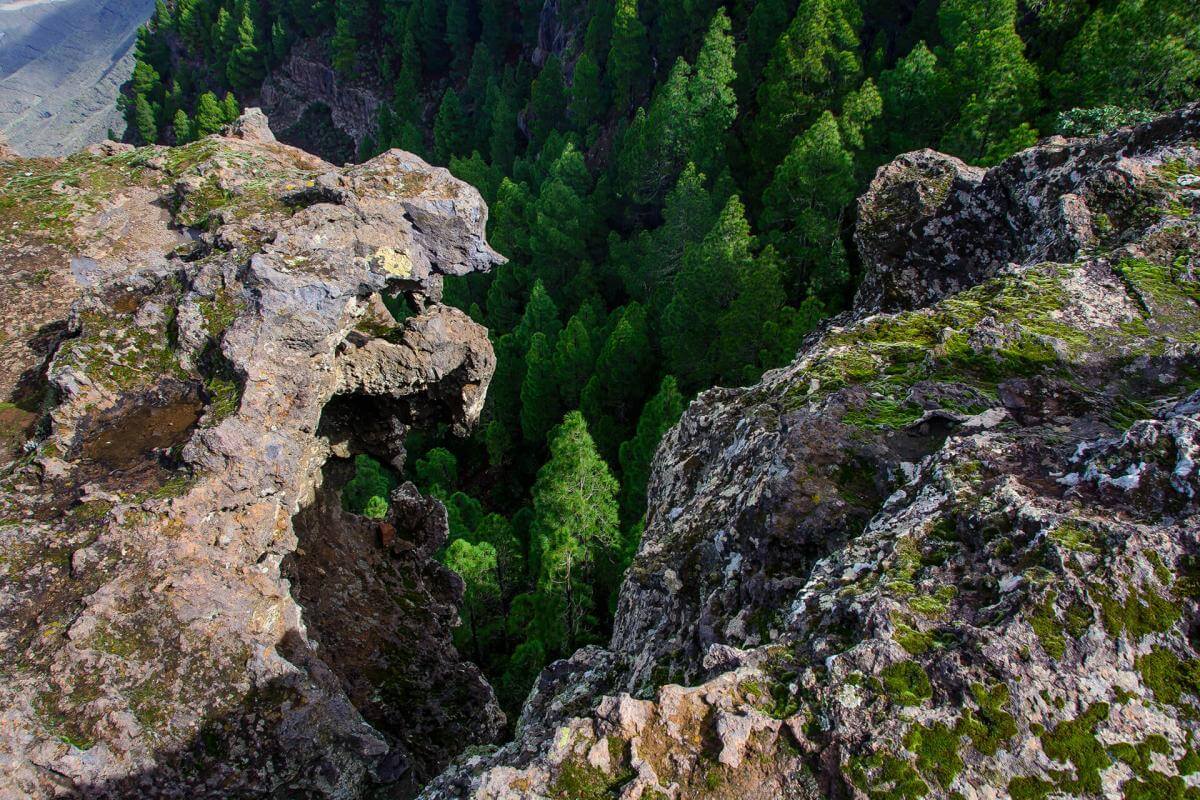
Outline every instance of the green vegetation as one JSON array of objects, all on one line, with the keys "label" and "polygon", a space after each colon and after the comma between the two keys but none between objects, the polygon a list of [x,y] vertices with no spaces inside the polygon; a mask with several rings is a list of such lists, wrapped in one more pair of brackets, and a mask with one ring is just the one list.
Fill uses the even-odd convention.
[{"label": "green vegetation", "polygon": [[1003,684],[996,684],[989,688],[979,683],[971,684],[971,693],[979,708],[978,715],[969,709],[964,716],[965,731],[978,751],[985,755],[993,755],[1010,739],[1016,735],[1018,731],[1014,717],[1005,710],[1009,697],[1009,689]]},{"label": "green vegetation", "polygon": [[[854,200],[878,166],[901,152],[932,146],[976,164],[992,164],[1051,132],[1094,133],[1168,109],[1200,93],[1197,7],[1165,0],[1030,3],[1013,0],[939,0],[902,4],[833,0],[700,0],[566,0],[550,6],[567,41],[550,52],[539,46],[543,4],[510,0],[165,0],[138,36],[135,69],[124,103],[132,138],[190,145],[165,155],[172,178],[238,110],[237,97],[247,97],[299,47],[326,54],[340,81],[384,88],[376,131],[353,143],[331,125],[330,109],[314,104],[288,134],[337,161],[400,146],[436,161],[479,188],[490,207],[489,240],[511,261],[489,274],[446,280],[446,299],[490,328],[498,361],[480,431],[461,442],[438,430],[411,435],[412,479],[447,502],[454,539],[495,547],[496,596],[470,621],[488,674],[512,711],[540,664],[607,634],[619,580],[639,541],[654,448],[691,396],[714,385],[744,384],[791,359],[804,335],[850,303],[858,267],[847,252]],[[1062,266],[999,279],[935,307],[834,334],[789,403],[817,401],[841,386],[862,385],[865,390],[843,419],[865,433],[903,428],[922,416],[909,391],[919,380],[971,387],[983,403],[1006,377],[1040,374],[1071,378],[1060,354],[1102,353],[1111,342],[1091,341],[1054,315],[1063,304]],[[1193,342],[1196,325],[1172,301],[1197,296],[1184,271],[1129,260],[1120,269],[1153,318]],[[59,235],[67,200],[0,164],[0,179],[25,194],[0,194],[0,216]],[[213,180],[175,210],[180,223],[205,228],[223,213],[248,213],[270,197],[249,186],[237,197]],[[584,534],[569,536],[554,512],[575,513],[546,473],[586,473],[605,510]],[[577,412],[597,461],[569,466],[552,452],[560,422]],[[912,570],[900,570],[890,585],[922,617],[945,614],[951,597],[917,595]],[[873,476],[849,466],[837,481],[846,502],[868,507],[877,493]],[[1057,653],[1059,630],[1084,625],[1080,605],[1061,622],[1043,614],[1039,636]],[[914,654],[932,646],[927,634],[905,625],[896,634]],[[986,346],[970,335],[990,315],[1007,333]],[[1102,544],[1064,528],[1056,541],[1079,552]],[[1147,336],[1147,321],[1138,319],[1112,336]],[[953,552],[949,545],[915,555],[917,565]],[[211,336],[220,336],[222,314],[205,315]],[[462,552],[467,573],[489,558]],[[222,409],[228,386],[208,388]],[[1165,194],[1147,204],[1171,213]],[[1122,406],[1112,418],[1140,413]]]},{"label": "green vegetation", "polygon": [[899,705],[920,705],[926,700],[932,697],[932,687],[927,674],[919,663],[910,660],[891,664],[879,674],[885,692],[892,701]]},{"label": "green vegetation", "polygon": [[354,460],[355,473],[342,489],[342,504],[346,510],[374,518],[382,518],[386,516],[388,505],[388,497],[398,482],[395,476],[370,455],[360,454]]}]

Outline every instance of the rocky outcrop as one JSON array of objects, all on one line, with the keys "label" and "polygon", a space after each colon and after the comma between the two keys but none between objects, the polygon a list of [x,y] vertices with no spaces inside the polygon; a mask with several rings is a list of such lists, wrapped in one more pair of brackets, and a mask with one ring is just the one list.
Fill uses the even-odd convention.
[{"label": "rocky outcrop", "polygon": [[[411,423],[442,419],[464,429],[475,423],[495,362],[486,332],[460,312],[440,305],[440,276],[487,269],[500,259],[483,241],[487,210],[475,190],[408,154],[392,151],[357,167],[340,169],[273,140],[253,111],[226,138],[213,137],[176,149],[107,145],[62,161],[3,161],[0,188],[9,223],[0,234],[11,265],[4,315],[15,348],[5,347],[5,397],[28,385],[12,406],[31,416],[0,477],[0,796],[313,797],[409,796],[464,746],[492,741],[504,724],[490,687],[450,644],[462,583],[431,558],[447,536],[445,509],[405,484],[395,491],[387,518],[370,521],[342,509],[338,494],[357,452],[402,465],[404,434]],[[381,293],[406,297],[414,312],[399,325],[382,310]],[[30,281],[66,298],[20,308],[37,294]]]},{"label": "rocky outcrop", "polygon": [[1152,123],[1091,141],[1050,140],[983,173],[937,153],[912,153],[881,169],[859,208],[857,239],[867,273],[856,307],[808,339],[794,362],[747,389],[713,389],[698,397],[659,447],[651,478],[644,539],[623,586],[610,648],[585,650],[545,671],[526,706],[512,744],[464,757],[423,791],[424,798],[902,798],[1195,797],[1200,791],[1195,705],[1200,702],[1200,660],[1196,652],[1200,394],[1199,197],[1187,187],[1200,167],[1200,105]]},{"label": "rocky outcrop", "polygon": [[328,40],[324,38],[303,40],[294,45],[285,60],[266,77],[258,91],[258,100],[271,119],[275,130],[286,141],[307,145],[305,149],[330,155],[322,150],[331,146],[323,135],[311,129],[322,119],[327,124],[331,124],[356,146],[376,130],[378,111],[385,93],[378,88],[340,76],[333,68],[328,57]]}]

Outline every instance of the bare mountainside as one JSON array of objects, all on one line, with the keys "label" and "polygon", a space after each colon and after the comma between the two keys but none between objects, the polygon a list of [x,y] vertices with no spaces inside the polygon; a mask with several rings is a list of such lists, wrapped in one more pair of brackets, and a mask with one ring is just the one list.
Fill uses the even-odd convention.
[{"label": "bare mountainside", "polygon": [[25,155],[63,155],[104,138],[110,128],[120,131],[124,125],[115,103],[120,85],[127,80],[133,68],[132,50],[137,28],[149,17],[154,0],[0,0],[0,133],[16,151]]}]

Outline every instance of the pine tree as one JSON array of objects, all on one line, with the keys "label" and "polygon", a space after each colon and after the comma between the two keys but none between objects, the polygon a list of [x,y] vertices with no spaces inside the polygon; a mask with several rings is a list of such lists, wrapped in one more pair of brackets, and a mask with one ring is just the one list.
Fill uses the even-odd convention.
[{"label": "pine tree", "polygon": [[957,108],[961,109],[957,122],[947,133],[942,143],[949,151],[970,161],[993,162],[1009,154],[1002,145],[1033,109],[1037,101],[1037,73],[1024,56],[1024,46],[1016,31],[1016,0],[946,0],[939,10],[938,17],[947,52],[945,61],[949,91]]},{"label": "pine tree", "polygon": [[364,454],[355,457],[355,474],[342,489],[342,505],[347,511],[362,514],[372,497],[380,497],[386,502],[391,491],[396,485],[395,480],[376,460]]},{"label": "pine tree", "polygon": [[781,31],[787,27],[791,13],[788,0],[757,0],[746,24],[746,41],[738,48],[736,56],[736,93],[743,106],[748,106],[754,98],[755,87]]},{"label": "pine tree", "polygon": [[558,308],[540,280],[537,280],[533,285],[520,322],[514,329],[514,333],[523,350],[528,350],[535,334],[542,333],[548,341],[554,341],[561,327],[558,315]]},{"label": "pine tree", "polygon": [[939,142],[947,124],[946,106],[951,102],[947,94],[944,75],[939,69],[937,56],[921,41],[890,70],[883,73],[880,78],[883,120],[878,127],[882,135],[882,150],[885,155],[910,151]]},{"label": "pine tree", "polygon": [[752,268],[754,243],[739,197],[732,196],[716,222],[700,244],[686,249],[681,270],[676,277],[675,294],[664,312],[663,327],[663,348],[670,370],[686,388],[697,389],[711,385],[717,377],[717,366],[712,360],[714,343],[718,340],[720,319],[736,297],[738,272]]},{"label": "pine tree", "polygon": [[539,471],[532,493],[534,516],[530,534],[538,541],[541,558],[537,584],[540,591],[561,601],[561,611],[568,651],[589,634],[595,633],[595,623],[588,619],[595,607],[589,582],[598,561],[609,557],[619,541],[617,497],[618,484],[597,452],[582,414],[570,411],[549,438],[550,459]]},{"label": "pine tree", "polygon": [[733,82],[736,76],[734,65],[735,46],[730,32],[730,21],[721,9],[713,18],[696,60],[694,76],[688,85],[688,114],[691,121],[687,131],[689,145],[686,149],[687,159],[701,171],[710,174],[716,174],[725,163],[724,146],[725,138],[737,115],[736,97],[733,88]]},{"label": "pine tree", "polygon": [[191,121],[186,113],[183,109],[179,109],[175,113],[173,121],[173,131],[175,144],[180,145],[192,141],[192,128]]},{"label": "pine tree", "polygon": [[225,124],[226,110],[212,92],[205,92],[199,97],[194,117],[193,134],[195,138],[201,138],[211,134],[220,132]]},{"label": "pine tree", "polygon": [[800,6],[788,27],[776,44],[764,73],[764,81],[757,94],[759,113],[754,126],[754,164],[764,179],[784,154],[792,138],[807,127],[825,110],[837,107],[842,96],[858,84],[861,74],[858,31],[861,21],[857,0],[801,0]]},{"label": "pine tree", "polygon": [[448,0],[446,11],[446,42],[451,54],[451,61],[453,69],[457,72],[464,72],[471,61],[473,39],[469,14],[469,0]]},{"label": "pine tree", "polygon": [[653,379],[655,366],[646,308],[637,303],[630,303],[623,311],[597,356],[595,371],[582,391],[580,406],[591,426],[597,445],[608,460],[616,464],[620,442],[627,438],[636,422],[637,416]]},{"label": "pine tree", "polygon": [[134,102],[133,123],[139,137],[143,143],[152,144],[157,141],[157,132],[156,111],[143,94],[136,94]]},{"label": "pine tree", "polygon": [[843,274],[844,264],[839,238],[841,211],[854,199],[856,188],[853,156],[843,143],[837,120],[827,111],[805,132],[796,138],[789,154],[776,170],[774,178],[763,197],[762,223],[781,233],[776,239],[795,269],[804,270],[803,274],[789,276],[789,285],[797,285],[798,277],[815,276],[826,286],[831,295],[840,292],[848,276]]},{"label": "pine tree", "polygon": [[272,23],[271,30],[271,54],[273,63],[280,63],[286,58],[291,46],[291,36],[289,31],[282,19],[277,19]]},{"label": "pine tree", "polygon": [[587,198],[591,180],[581,153],[569,144],[555,162],[531,209],[533,219],[529,237],[530,262],[536,275],[544,281],[552,294],[558,295],[566,290],[569,283],[575,282],[574,294],[580,299],[588,293],[588,287],[578,284],[588,276],[588,246],[593,218]]},{"label": "pine tree", "polygon": [[594,123],[600,121],[604,113],[606,101],[599,67],[589,53],[585,52],[580,56],[575,65],[571,90],[570,112],[575,124],[580,130],[585,131]]},{"label": "pine tree", "polygon": [[469,144],[469,129],[459,96],[453,88],[448,88],[444,95],[436,116],[433,130],[435,153],[438,163],[447,164],[454,155],[465,155]]},{"label": "pine tree", "polygon": [[1104,4],[1092,14],[1066,50],[1062,73],[1055,76],[1052,84],[1063,106],[1097,107],[1110,104],[1127,109],[1169,110],[1200,97],[1200,15],[1194,5],[1166,0],[1121,0],[1115,3]]},{"label": "pine tree", "polygon": [[222,111],[225,123],[231,123],[237,120],[241,114],[241,109],[239,104],[232,92],[227,91],[221,103]]},{"label": "pine tree", "polygon": [[607,71],[612,84],[614,105],[619,109],[625,109],[641,94],[650,71],[649,66],[650,61],[645,25],[639,20],[637,0],[617,0],[612,27],[611,47],[607,59]]},{"label": "pine tree", "polygon": [[417,484],[423,491],[428,491],[435,487],[439,487],[446,491],[453,491],[458,483],[458,467],[457,458],[448,449],[438,447],[430,450],[421,458],[415,462],[414,469]]},{"label": "pine tree", "polygon": [[227,80],[236,88],[252,88],[261,80],[264,73],[263,59],[255,42],[254,22],[248,12],[243,14],[236,30],[237,42],[230,54],[226,69]]},{"label": "pine tree", "polygon": [[553,355],[553,347],[544,333],[534,333],[526,357],[526,369],[520,392],[521,408],[521,426],[524,439],[535,447],[540,445],[549,431],[558,421],[562,412],[559,401],[558,380]]},{"label": "pine tree", "polygon": [[532,118],[530,125],[531,135],[531,149],[540,150],[550,132],[557,129],[563,124],[567,103],[566,91],[563,80],[561,64],[557,56],[551,55],[546,61],[531,88],[530,110]]},{"label": "pine tree", "polygon": [[574,408],[579,405],[580,393],[593,372],[596,356],[591,334],[581,314],[575,314],[556,339],[554,357],[554,370],[562,404],[567,408]]},{"label": "pine tree", "polygon": [[651,462],[662,437],[678,420],[683,410],[683,400],[674,377],[665,376],[657,393],[646,403],[638,420],[636,432],[633,438],[621,444],[619,454],[622,477],[621,504],[621,520],[627,526],[639,520],[645,512],[646,492]]},{"label": "pine tree", "polygon": [[473,544],[462,538],[453,540],[445,552],[444,564],[462,578],[465,586],[460,612],[475,662],[484,664],[485,627],[497,617],[496,602],[499,598],[499,585],[497,579],[497,553],[495,547],[487,541]]}]

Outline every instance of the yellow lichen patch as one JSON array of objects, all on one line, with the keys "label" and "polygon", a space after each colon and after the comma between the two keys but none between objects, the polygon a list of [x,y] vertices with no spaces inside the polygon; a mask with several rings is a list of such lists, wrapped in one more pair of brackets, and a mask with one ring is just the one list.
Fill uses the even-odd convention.
[{"label": "yellow lichen patch", "polygon": [[408,278],[412,276],[413,262],[407,253],[401,252],[389,247],[385,247],[376,251],[371,260],[371,265],[389,275],[401,278]]}]

